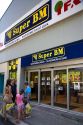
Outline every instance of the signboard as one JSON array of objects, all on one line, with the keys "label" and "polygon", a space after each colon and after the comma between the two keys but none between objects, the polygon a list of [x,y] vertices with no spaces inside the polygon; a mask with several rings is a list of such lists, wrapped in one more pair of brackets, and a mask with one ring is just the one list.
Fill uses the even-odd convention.
[{"label": "signboard", "polygon": [[43,64],[48,63],[61,61],[71,59],[80,58],[82,57],[83,59],[83,40],[79,40],[81,41],[74,42],[69,44],[67,44],[63,46],[56,47],[51,49],[45,50],[40,52],[25,56],[21,58],[21,66],[24,67],[34,65]]},{"label": "signboard", "polygon": [[64,47],[60,47],[58,48],[52,49],[45,51],[37,53],[32,55],[32,61],[34,62],[43,60],[41,61],[45,60],[48,60],[52,58],[53,59],[59,57],[63,57],[65,54],[65,48]]},{"label": "signboard", "polygon": [[45,0],[47,1],[42,1],[42,3],[38,5],[40,6],[34,7],[36,8],[35,11],[31,11],[32,12],[31,15],[29,11],[29,13],[27,17],[10,29],[5,33],[5,45],[12,45],[10,44],[15,43],[33,34],[34,33],[35,33],[53,24],[70,16],[82,10],[83,10],[83,0]]},{"label": "signboard", "polygon": [[[23,37],[19,39],[23,39],[26,35],[22,35],[28,32],[28,30],[29,32],[30,30],[29,35],[32,34],[32,33],[38,31],[36,30],[39,30],[34,28],[36,28],[37,26],[38,28],[41,29],[41,27],[38,27],[39,26],[44,23],[50,20],[51,18],[51,1],[49,1],[35,11],[28,16],[24,19],[9,30],[5,33],[5,44],[6,44],[15,39],[19,37],[20,36],[21,36]],[[43,24],[42,29],[44,27],[46,26],[44,25]],[[32,28],[33,29],[35,29],[33,32]]]},{"label": "signboard", "polygon": [[54,23],[64,19],[82,10],[83,10],[83,0],[52,0],[52,18]]},{"label": "signboard", "polygon": [[40,64],[52,62],[63,60],[67,58],[65,55],[65,47],[61,46],[62,47],[58,47],[44,51],[38,53],[32,54],[32,61],[31,65]]}]

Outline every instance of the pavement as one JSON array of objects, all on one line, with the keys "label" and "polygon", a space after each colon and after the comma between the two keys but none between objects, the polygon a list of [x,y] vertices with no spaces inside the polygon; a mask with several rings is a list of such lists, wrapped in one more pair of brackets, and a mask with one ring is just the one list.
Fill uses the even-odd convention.
[{"label": "pavement", "polygon": [[8,115],[8,120],[15,125],[63,125],[61,124],[66,125],[83,125],[83,113],[77,113],[74,111],[69,111],[69,110],[56,107],[48,106],[43,104],[39,105],[35,104],[37,103],[32,103],[32,110],[31,117],[25,118],[22,122],[21,120],[20,124],[16,124],[15,119],[10,115]]},{"label": "pavement", "polygon": [[33,106],[32,114],[31,118],[27,119],[26,118],[26,122],[30,125],[63,125],[61,124],[66,125],[83,125],[83,114],[81,113],[76,114],[76,112],[70,111],[63,109],[65,110],[55,107],[57,108],[53,107],[53,108],[49,106],[43,105],[35,105],[37,106]]}]

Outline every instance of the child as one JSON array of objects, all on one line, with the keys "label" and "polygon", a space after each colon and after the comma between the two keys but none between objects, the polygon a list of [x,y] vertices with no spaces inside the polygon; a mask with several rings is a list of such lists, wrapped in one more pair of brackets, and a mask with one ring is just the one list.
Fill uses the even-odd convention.
[{"label": "child", "polygon": [[24,95],[23,97],[24,92],[25,91],[21,90],[19,95],[18,93],[16,96],[16,102],[17,106],[18,116],[17,122],[20,122],[21,118],[24,118],[24,110],[23,112],[24,106],[23,99]]},{"label": "child", "polygon": [[27,100],[27,103],[30,103],[31,89],[31,88],[28,82],[26,82],[24,83],[25,87],[25,96]]}]

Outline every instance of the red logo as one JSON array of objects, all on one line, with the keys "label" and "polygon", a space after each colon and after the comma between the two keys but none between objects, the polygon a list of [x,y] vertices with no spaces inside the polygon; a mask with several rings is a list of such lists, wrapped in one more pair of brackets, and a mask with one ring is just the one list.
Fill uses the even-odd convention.
[{"label": "red logo", "polygon": [[54,7],[55,12],[57,12],[57,16],[58,15],[62,14],[62,9],[63,9],[65,13],[68,9],[69,11],[69,8],[72,8],[77,5],[81,3],[83,1],[79,0],[68,0],[65,2],[64,2],[61,0],[57,2]]}]

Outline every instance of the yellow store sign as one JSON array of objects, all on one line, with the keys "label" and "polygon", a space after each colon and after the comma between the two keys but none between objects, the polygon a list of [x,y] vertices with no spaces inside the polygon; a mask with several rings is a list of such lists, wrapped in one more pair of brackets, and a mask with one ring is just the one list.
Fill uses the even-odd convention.
[{"label": "yellow store sign", "polygon": [[36,61],[41,61],[39,60],[43,61],[41,60],[46,60],[59,57],[59,58],[65,55],[65,48],[64,47],[60,47],[58,48],[57,48],[45,51],[37,53],[38,54],[33,54],[32,57],[33,62]]}]

